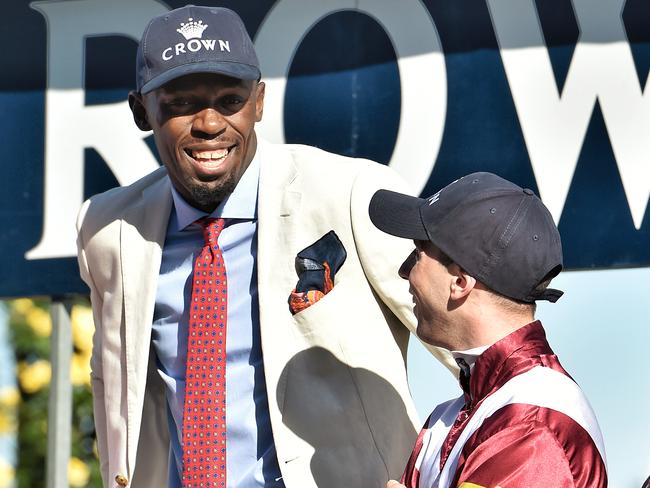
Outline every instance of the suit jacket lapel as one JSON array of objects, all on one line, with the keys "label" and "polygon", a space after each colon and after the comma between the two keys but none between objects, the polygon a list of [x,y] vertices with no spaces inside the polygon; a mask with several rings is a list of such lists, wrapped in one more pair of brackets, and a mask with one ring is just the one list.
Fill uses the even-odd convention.
[{"label": "suit jacket lapel", "polygon": [[[257,261],[260,331],[263,350],[274,350],[273,354],[264,355],[269,403],[274,402],[277,393],[277,400],[282,406],[286,384],[276,384],[286,363],[286,357],[276,350],[278,339],[283,334],[278,334],[284,317],[288,314],[288,293],[295,285],[297,279],[294,264],[294,255],[286,255],[294,249],[296,225],[300,211],[301,193],[298,187],[298,173],[290,153],[283,146],[260,142],[261,155],[260,178],[258,202],[258,238]],[[283,292],[287,296],[278,296]]]},{"label": "suit jacket lapel", "polygon": [[121,223],[120,246],[124,300],[124,323],[127,387],[129,393],[127,397],[128,412],[132,415],[127,416],[129,464],[133,466],[140,420],[144,397],[149,357],[151,330],[158,278],[165,236],[172,203],[169,178],[164,177],[145,189],[140,200],[127,210]]}]

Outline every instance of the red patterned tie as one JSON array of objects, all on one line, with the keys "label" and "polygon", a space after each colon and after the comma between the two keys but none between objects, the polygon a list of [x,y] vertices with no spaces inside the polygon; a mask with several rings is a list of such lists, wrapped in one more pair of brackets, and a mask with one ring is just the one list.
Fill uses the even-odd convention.
[{"label": "red patterned tie", "polygon": [[227,291],[226,271],[222,254],[217,242],[218,237],[224,226],[224,219],[202,219],[198,221],[203,227],[205,244],[201,253],[195,260],[189,319],[183,427],[183,458],[182,483],[185,488],[226,486],[226,347]]}]

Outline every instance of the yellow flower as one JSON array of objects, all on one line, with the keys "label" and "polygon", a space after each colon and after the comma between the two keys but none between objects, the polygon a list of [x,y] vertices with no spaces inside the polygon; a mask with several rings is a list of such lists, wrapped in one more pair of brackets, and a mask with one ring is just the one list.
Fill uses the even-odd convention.
[{"label": "yellow flower", "polygon": [[92,339],[95,328],[94,325],[92,312],[91,308],[87,306],[75,305],[72,309],[71,315],[72,329],[72,333],[75,347],[80,350],[89,352],[92,348]]},{"label": "yellow flower", "polygon": [[33,300],[26,298],[21,298],[12,301],[11,304],[14,311],[22,315],[26,315],[29,311],[35,307]]},{"label": "yellow flower", "polygon": [[40,390],[45,386],[48,385],[51,379],[51,367],[49,362],[45,360],[38,360],[30,364],[23,362],[18,365],[18,376],[19,382],[23,390],[28,393],[34,393]]},{"label": "yellow flower", "polygon": [[74,487],[74,488],[86,486],[89,480],[90,476],[90,471],[86,464],[80,459],[75,457],[71,457],[69,461],[68,470],[68,479],[70,486]]},{"label": "yellow flower", "polygon": [[80,354],[74,353],[71,362],[71,381],[74,386],[78,386],[85,385],[90,386],[90,356],[86,354]]},{"label": "yellow flower", "polygon": [[49,337],[51,333],[52,327],[51,317],[48,312],[38,307],[33,307],[25,313],[26,322],[39,337]]},{"label": "yellow flower", "polygon": [[0,410],[0,435],[12,434],[17,432],[17,423],[15,415],[11,412],[7,412],[3,410]]},{"label": "yellow flower", "polygon": [[15,476],[15,471],[13,467],[8,463],[0,458],[0,488],[9,488],[13,484]]},{"label": "yellow flower", "polygon": [[0,388],[0,409],[5,408],[12,408],[17,406],[20,402],[20,393],[17,387],[11,386]]},{"label": "yellow flower", "polygon": [[20,402],[20,392],[15,386],[0,388],[0,435],[9,434],[14,434],[17,430],[17,407]]}]

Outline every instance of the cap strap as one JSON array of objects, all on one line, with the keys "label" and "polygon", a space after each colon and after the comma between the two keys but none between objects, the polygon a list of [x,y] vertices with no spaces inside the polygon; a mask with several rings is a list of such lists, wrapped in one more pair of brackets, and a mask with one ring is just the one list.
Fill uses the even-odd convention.
[{"label": "cap strap", "polygon": [[550,302],[555,303],[564,293],[563,291],[556,289],[548,288],[537,294],[530,297],[534,300],[546,300]]}]

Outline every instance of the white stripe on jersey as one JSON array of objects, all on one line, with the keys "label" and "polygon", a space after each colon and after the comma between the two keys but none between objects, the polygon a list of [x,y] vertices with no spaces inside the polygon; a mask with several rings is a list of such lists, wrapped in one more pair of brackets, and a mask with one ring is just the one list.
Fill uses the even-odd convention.
[{"label": "white stripe on jersey", "polygon": [[598,449],[605,465],[606,461],[603,438],[594,413],[586,397],[577,384],[564,374],[547,367],[537,366],[530,370],[512,378],[493,394],[486,398],[473,415],[456,442],[441,472],[439,468],[440,462],[441,447],[458,413],[463,405],[463,397],[442,404],[434,411],[428,424],[421,451],[414,467],[420,471],[419,488],[448,488],[454,476],[462,448],[472,434],[478,430],[486,419],[503,407],[510,404],[527,404],[555,410],[570,417],[588,432]]}]

